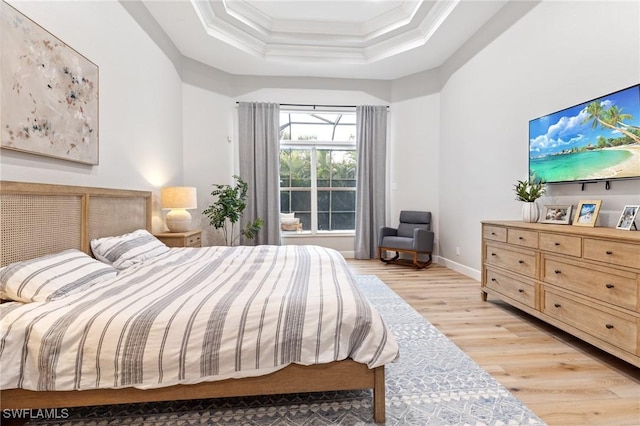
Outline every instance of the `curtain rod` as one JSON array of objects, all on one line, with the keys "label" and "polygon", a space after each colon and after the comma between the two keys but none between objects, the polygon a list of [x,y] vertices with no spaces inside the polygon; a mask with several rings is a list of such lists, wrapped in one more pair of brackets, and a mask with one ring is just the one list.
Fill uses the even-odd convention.
[{"label": "curtain rod", "polygon": [[[311,107],[314,109],[318,107],[323,108],[355,108],[358,106],[354,105],[333,105],[311,104],[297,104],[281,103],[280,106],[284,106],[305,107]],[[390,109],[388,105],[384,106],[388,109]],[[238,101],[236,101],[236,105],[237,104],[241,103]]]}]

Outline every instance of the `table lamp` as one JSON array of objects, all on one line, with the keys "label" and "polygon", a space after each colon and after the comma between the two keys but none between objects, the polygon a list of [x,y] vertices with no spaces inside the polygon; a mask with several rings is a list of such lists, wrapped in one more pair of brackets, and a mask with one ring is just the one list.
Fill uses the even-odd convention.
[{"label": "table lamp", "polygon": [[197,208],[197,195],[195,187],[166,187],[161,190],[161,208],[164,210],[170,210],[166,216],[166,224],[170,232],[184,232],[190,230],[192,217],[187,210]]}]

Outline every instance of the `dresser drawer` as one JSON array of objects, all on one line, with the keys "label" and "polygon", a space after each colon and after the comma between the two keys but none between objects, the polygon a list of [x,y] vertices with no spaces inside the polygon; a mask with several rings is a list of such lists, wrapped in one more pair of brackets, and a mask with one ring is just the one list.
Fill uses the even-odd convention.
[{"label": "dresser drawer", "polygon": [[624,308],[635,311],[638,307],[637,292],[638,284],[636,274],[622,272],[611,269],[596,270],[543,257],[543,273],[542,280],[546,283],[552,284],[577,293]]},{"label": "dresser drawer", "polygon": [[585,238],[583,246],[584,254],[584,258],[598,261],[640,269],[640,244],[625,243]]},{"label": "dresser drawer", "polygon": [[581,257],[582,253],[582,239],[581,237],[566,235],[561,235],[541,232],[539,235],[539,248],[542,250],[565,255],[577,257]]},{"label": "dresser drawer", "polygon": [[201,234],[199,233],[196,235],[190,236],[186,238],[185,246],[188,247],[201,247]]},{"label": "dresser drawer", "polygon": [[638,330],[635,318],[619,313],[608,310],[604,307],[597,309],[565,296],[547,290],[544,297],[543,312],[552,317],[628,352],[635,354],[637,349]]},{"label": "dresser drawer", "polygon": [[195,230],[193,231],[182,232],[172,233],[160,233],[155,235],[159,240],[169,247],[202,247],[201,236],[201,230]]},{"label": "dresser drawer", "polygon": [[512,249],[504,247],[494,246],[488,243],[485,248],[485,258],[487,263],[493,265],[498,266],[523,275],[534,278],[536,277],[537,269],[537,257],[535,252],[522,249]]},{"label": "dresser drawer", "polygon": [[517,280],[508,276],[492,270],[486,270],[486,282],[485,286],[521,303],[532,308],[535,308],[535,289],[534,285]]},{"label": "dresser drawer", "polygon": [[512,228],[507,230],[507,242],[511,244],[517,245],[530,248],[538,248],[538,233],[534,231],[530,231]]},{"label": "dresser drawer", "polygon": [[497,241],[502,242],[507,242],[507,229],[503,227],[500,227],[488,225],[484,225],[482,229],[483,229],[483,238],[489,240]]}]

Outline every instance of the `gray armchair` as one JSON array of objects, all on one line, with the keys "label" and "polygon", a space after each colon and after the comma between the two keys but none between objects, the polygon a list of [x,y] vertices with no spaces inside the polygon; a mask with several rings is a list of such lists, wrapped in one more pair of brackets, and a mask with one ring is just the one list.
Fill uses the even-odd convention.
[{"label": "gray armchair", "polygon": [[[423,268],[431,264],[434,238],[434,234],[431,230],[431,213],[420,211],[401,211],[400,216],[400,223],[397,228],[381,227],[378,236],[378,254],[380,261],[387,263],[404,263],[408,262],[400,258],[400,253],[409,253],[413,255],[413,260],[409,263],[419,268]],[[395,256],[391,258],[385,257],[387,251],[391,251],[395,252]],[[428,260],[423,261],[418,258],[422,256],[428,255]]]}]

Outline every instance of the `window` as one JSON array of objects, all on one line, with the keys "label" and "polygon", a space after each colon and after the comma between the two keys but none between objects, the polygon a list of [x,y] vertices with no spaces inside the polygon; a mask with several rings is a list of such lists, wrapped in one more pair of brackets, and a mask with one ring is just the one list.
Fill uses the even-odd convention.
[{"label": "window", "polygon": [[356,131],[355,112],[324,112],[282,111],[280,115],[280,184],[281,212],[286,213],[295,212],[295,217],[300,218],[303,231],[314,233],[328,231],[353,231],[355,226],[356,156],[355,135]]}]

